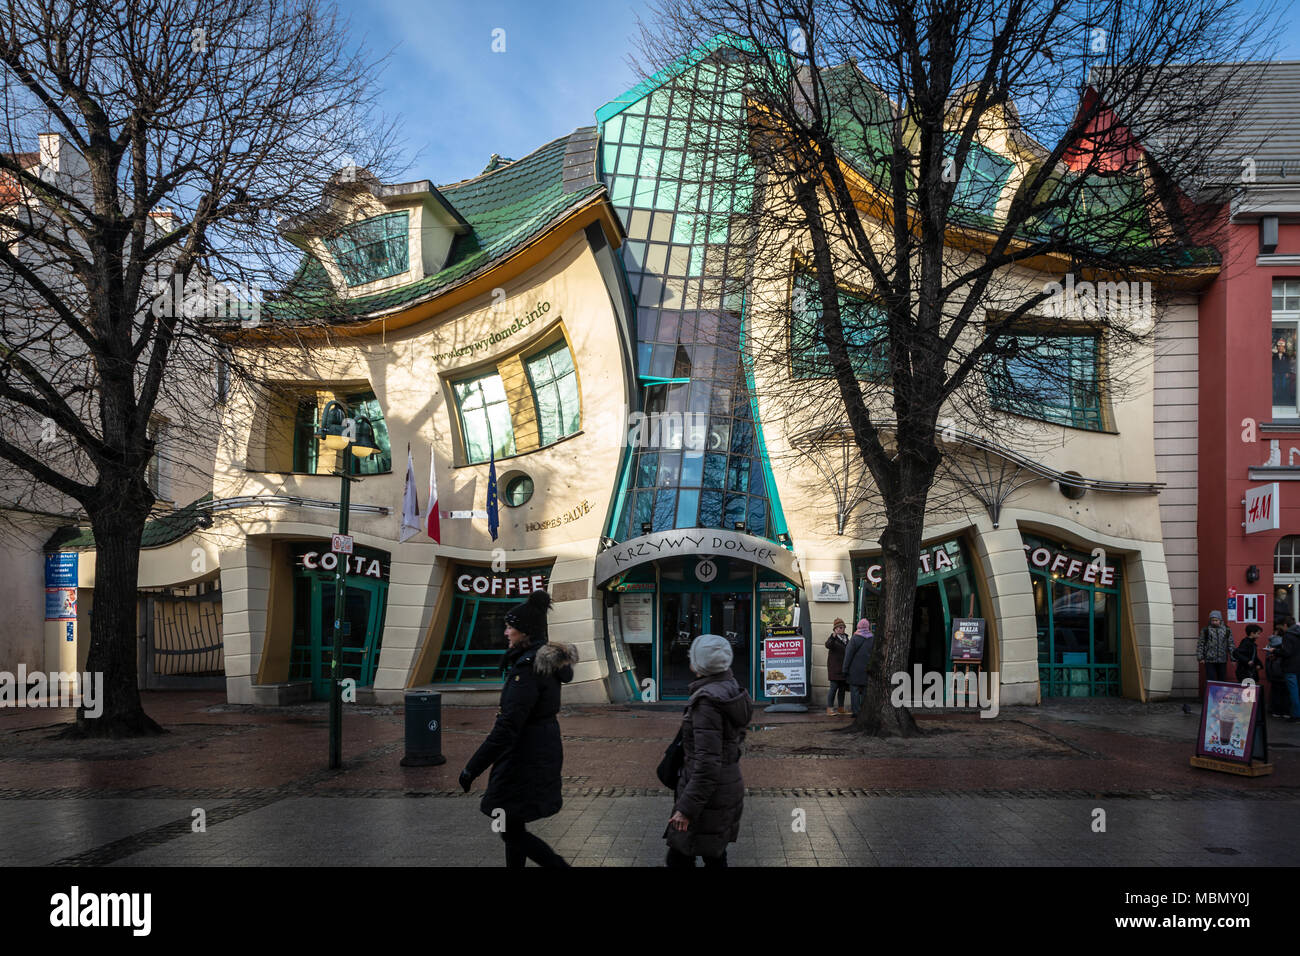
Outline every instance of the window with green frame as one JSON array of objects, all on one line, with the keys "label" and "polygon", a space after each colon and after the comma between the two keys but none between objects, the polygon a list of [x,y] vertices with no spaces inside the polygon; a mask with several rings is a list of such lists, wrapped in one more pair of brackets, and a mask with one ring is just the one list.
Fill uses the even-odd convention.
[{"label": "window with green frame", "polygon": [[[1000,195],[1013,167],[1011,161],[973,142],[969,148],[958,178],[951,203],[966,210],[993,214]],[[950,155],[954,156],[961,136],[950,132],[946,138],[946,146]]]},{"label": "window with green frame", "polygon": [[373,392],[368,391],[345,396],[345,401],[349,408],[354,419],[366,418],[372,426],[378,451],[365,458],[353,456],[352,473],[358,475],[374,475],[392,472],[392,455],[390,438],[382,410]]},{"label": "window with green frame", "polygon": [[1050,334],[1028,331],[1001,335],[984,372],[992,408],[1076,428],[1099,431],[1104,429],[1100,364],[1100,339],[1097,333]]},{"label": "window with green frame", "polygon": [[1099,583],[1103,576],[1090,571],[1086,581],[1079,568],[1096,567],[1097,558],[1026,533],[1023,539],[1029,566],[1036,621],[1041,692],[1044,697],[1077,696],[1122,696],[1120,641],[1122,605],[1121,567],[1113,566],[1114,556],[1104,557],[1109,566],[1106,584]]},{"label": "window with green frame", "polygon": [[316,434],[318,423],[319,406],[315,396],[301,398],[295,414],[292,470],[297,473],[316,474],[318,461],[318,441]]},{"label": "window with green frame", "polygon": [[542,352],[526,359],[525,364],[536,408],[540,445],[545,446],[577,432],[580,426],[580,399],[576,371],[567,342],[562,340]]},{"label": "window with green frame", "polygon": [[400,274],[409,270],[408,239],[408,212],[397,212],[374,217],[350,225],[339,235],[325,241],[349,286],[355,286]]},{"label": "window with green frame", "polygon": [[[442,649],[435,667],[432,679],[434,683],[500,682],[502,678],[501,662],[508,645],[504,632],[506,615],[519,601],[519,596],[493,597],[457,592],[453,600]],[[501,577],[481,566],[458,565],[455,570],[456,579],[463,575]],[[514,573],[542,574],[549,583],[551,567],[547,566]]]},{"label": "window with green frame", "polygon": [[499,374],[494,371],[487,374],[453,383],[453,388],[467,463],[487,462],[493,453],[498,458],[513,456],[516,450],[511,413],[504,386]]},{"label": "window with green frame", "polygon": [[[797,378],[829,377],[834,374],[822,324],[821,296],[817,279],[813,273],[802,270],[796,273],[791,308],[791,347],[792,375]],[[889,357],[885,310],[879,304],[840,290],[839,298],[841,323],[852,366],[860,379],[879,378],[888,373]]]},{"label": "window with green frame", "polygon": [[[350,474],[366,476],[392,472],[391,442],[382,410],[373,391],[346,394],[343,399],[354,419],[367,418],[372,426],[377,451],[365,458],[359,458],[346,451],[350,461]],[[316,432],[319,423],[320,403],[316,395],[300,398],[295,414],[293,444],[293,472],[317,475],[319,467],[319,441]]]}]

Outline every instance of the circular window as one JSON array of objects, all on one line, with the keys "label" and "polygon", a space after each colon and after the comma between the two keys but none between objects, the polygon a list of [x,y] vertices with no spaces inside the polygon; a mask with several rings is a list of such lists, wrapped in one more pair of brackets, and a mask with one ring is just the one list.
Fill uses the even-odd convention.
[{"label": "circular window", "polygon": [[[1081,484],[1067,483],[1065,480],[1058,483],[1059,489],[1063,496],[1071,500],[1078,500],[1085,496],[1086,487]],[[1072,471],[1068,471],[1064,473],[1068,478],[1077,479],[1083,478],[1078,472]]]},{"label": "circular window", "polygon": [[511,507],[517,507],[526,503],[532,496],[534,489],[533,480],[527,474],[517,473],[511,476],[507,476],[504,482],[504,493],[503,497],[506,504]]}]

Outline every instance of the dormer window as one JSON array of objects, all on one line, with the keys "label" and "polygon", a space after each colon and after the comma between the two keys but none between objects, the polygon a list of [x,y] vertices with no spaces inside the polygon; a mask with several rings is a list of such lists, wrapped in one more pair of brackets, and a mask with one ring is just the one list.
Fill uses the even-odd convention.
[{"label": "dormer window", "polygon": [[407,212],[396,212],[367,219],[348,226],[341,235],[325,241],[349,287],[357,286],[403,273],[410,269],[408,243],[409,228]]}]

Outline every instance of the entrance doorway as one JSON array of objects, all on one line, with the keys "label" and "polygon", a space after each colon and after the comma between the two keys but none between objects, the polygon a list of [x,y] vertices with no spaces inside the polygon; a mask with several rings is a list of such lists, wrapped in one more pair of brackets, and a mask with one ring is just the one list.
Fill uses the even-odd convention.
[{"label": "entrance doorway", "polygon": [[[336,586],[333,572],[319,568],[319,561],[308,560],[306,568],[300,560],[294,579],[293,628],[289,680],[311,682],[312,700],[329,700],[331,692],[331,666],[333,655]],[[347,578],[342,619],[344,626],[340,664],[340,678],[355,680],[358,687],[372,686],[381,648],[388,581],[350,573]]]},{"label": "entrance doorway", "polygon": [[[680,590],[665,580],[661,597],[661,630],[659,672],[659,695],[661,699],[689,697],[689,684],[696,679],[689,666],[689,649],[695,638],[702,634],[717,634],[727,639],[731,646],[733,655],[732,670],[740,686],[747,691],[752,687],[752,590],[735,590],[735,583],[728,581],[715,582],[692,590]],[[744,582],[748,589],[752,584]]]}]

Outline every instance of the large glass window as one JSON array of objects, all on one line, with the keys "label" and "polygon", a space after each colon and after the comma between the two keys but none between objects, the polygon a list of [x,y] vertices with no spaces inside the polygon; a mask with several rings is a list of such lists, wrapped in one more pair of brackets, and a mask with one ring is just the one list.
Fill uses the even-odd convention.
[{"label": "large glass window", "polygon": [[392,458],[390,438],[382,410],[373,392],[364,392],[345,396],[345,401],[355,419],[366,418],[370,423],[374,433],[376,452],[365,458],[357,458],[353,455],[353,473],[359,475],[372,475],[392,472]]},{"label": "large glass window", "polygon": [[1300,325],[1300,279],[1277,279],[1272,283],[1272,346],[1271,350],[1273,409],[1274,417],[1300,418],[1300,406],[1297,399],[1297,332]]},{"label": "large glass window", "polygon": [[498,574],[483,566],[457,565],[450,585],[456,588],[442,647],[432,678],[434,683],[500,682],[502,678],[501,666],[508,643],[504,633],[506,613],[521,601],[521,595],[527,592],[520,587],[525,583],[531,586],[537,576],[544,587],[550,579],[550,567],[543,567]]},{"label": "large glass window", "polygon": [[316,474],[318,462],[318,441],[316,434],[318,424],[319,406],[315,396],[301,398],[296,409],[294,431],[293,462],[292,467],[294,472],[312,474]]},{"label": "large glass window", "polygon": [[1121,572],[1112,555],[1095,557],[1070,550],[1045,539],[1024,535],[1034,600],[1037,628],[1041,690],[1043,696],[1118,696],[1122,693],[1120,671],[1120,612]]},{"label": "large glass window", "polygon": [[512,420],[504,386],[498,373],[492,372],[482,376],[454,383],[453,390],[457,405],[467,463],[487,462],[493,452],[497,458],[514,455],[516,451]]},{"label": "large glass window", "polygon": [[[795,275],[791,308],[791,349],[792,373],[796,378],[826,377],[834,374],[823,324],[821,296],[816,276],[807,272],[800,272]],[[839,297],[841,324],[852,367],[861,379],[883,376],[888,370],[888,341],[886,335],[886,317],[883,307],[866,299],[841,291]]]},{"label": "large glass window", "polygon": [[379,216],[350,225],[338,236],[325,241],[349,286],[359,285],[406,272],[409,268],[408,241],[408,213],[398,212]]},{"label": "large glass window", "polygon": [[541,353],[526,360],[526,367],[536,406],[540,443],[545,446],[577,432],[580,426],[580,401],[576,371],[567,342],[561,341]]},{"label": "large glass window", "polygon": [[992,406],[997,409],[1078,428],[1103,430],[1100,361],[1100,340],[1097,334],[1056,335],[1026,332],[1001,336],[986,370],[986,381]]}]

